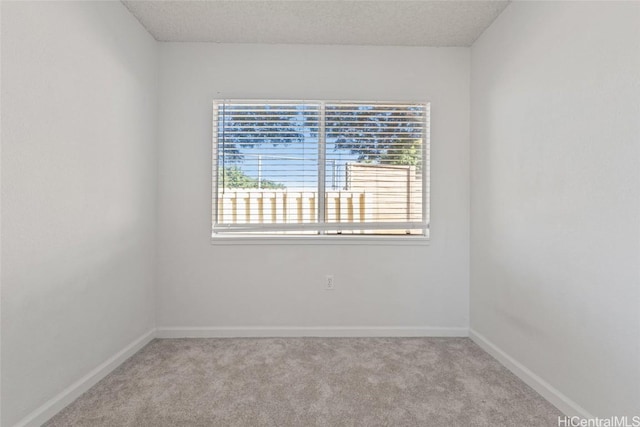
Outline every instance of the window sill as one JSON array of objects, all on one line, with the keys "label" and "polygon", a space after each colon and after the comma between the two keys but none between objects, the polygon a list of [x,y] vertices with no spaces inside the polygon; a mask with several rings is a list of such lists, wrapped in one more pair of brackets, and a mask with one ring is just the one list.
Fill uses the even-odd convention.
[{"label": "window sill", "polygon": [[430,243],[430,238],[426,236],[405,237],[403,236],[349,236],[345,235],[341,236],[266,236],[238,235],[219,236],[211,237],[211,244],[215,246],[220,245],[353,245],[398,246],[428,246]]}]

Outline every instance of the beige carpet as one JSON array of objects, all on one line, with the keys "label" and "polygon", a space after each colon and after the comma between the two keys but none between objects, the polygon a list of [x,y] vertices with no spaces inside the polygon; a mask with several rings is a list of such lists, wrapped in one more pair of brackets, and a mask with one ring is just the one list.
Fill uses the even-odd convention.
[{"label": "beige carpet", "polygon": [[467,338],[275,338],[271,339],[169,339],[153,341],[46,424],[52,426],[401,426],[556,426],[560,412]]}]

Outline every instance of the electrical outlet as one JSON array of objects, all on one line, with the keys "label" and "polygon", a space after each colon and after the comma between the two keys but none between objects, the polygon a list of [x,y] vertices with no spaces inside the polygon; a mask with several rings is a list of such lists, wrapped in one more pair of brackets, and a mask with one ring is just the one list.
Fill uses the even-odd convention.
[{"label": "electrical outlet", "polygon": [[326,275],[325,282],[325,290],[334,290],[335,288],[334,276],[332,275]]}]

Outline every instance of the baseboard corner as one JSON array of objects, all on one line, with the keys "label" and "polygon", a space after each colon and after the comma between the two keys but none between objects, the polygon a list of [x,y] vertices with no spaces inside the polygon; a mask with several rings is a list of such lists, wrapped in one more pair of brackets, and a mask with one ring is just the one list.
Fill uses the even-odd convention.
[{"label": "baseboard corner", "polygon": [[500,348],[484,336],[473,329],[469,327],[469,338],[514,374],[567,416],[577,416],[586,419],[590,419],[594,418],[591,414],[571,399],[562,393]]},{"label": "baseboard corner", "polygon": [[152,328],[88,373],[18,422],[14,427],[39,427],[71,403],[123,363],[146,345],[156,337],[156,329]]}]

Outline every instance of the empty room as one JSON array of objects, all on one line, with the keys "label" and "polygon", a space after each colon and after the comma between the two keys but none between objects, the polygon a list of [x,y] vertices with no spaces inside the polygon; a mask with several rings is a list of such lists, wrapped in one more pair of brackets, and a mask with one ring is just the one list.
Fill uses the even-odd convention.
[{"label": "empty room", "polygon": [[219,1],[4,1],[0,1],[0,188],[0,423],[3,427],[68,426],[461,426],[640,426],[640,1]]}]

